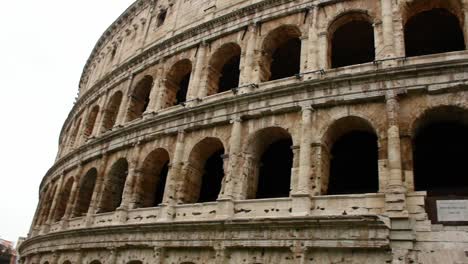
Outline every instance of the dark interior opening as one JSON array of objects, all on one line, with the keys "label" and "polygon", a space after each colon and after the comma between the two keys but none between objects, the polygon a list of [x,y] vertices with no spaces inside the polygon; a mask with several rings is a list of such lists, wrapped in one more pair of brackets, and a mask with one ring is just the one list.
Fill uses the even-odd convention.
[{"label": "dark interior opening", "polygon": [[352,131],[342,136],[334,143],[331,151],[330,172],[328,190],[328,194],[332,195],[339,194],[351,194],[374,193],[378,192],[378,147],[376,134],[362,131]]},{"label": "dark interior opening", "polygon": [[190,79],[191,73],[189,73],[183,76],[179,84],[179,89],[177,90],[176,99],[176,105],[180,104],[186,101],[187,93]]},{"label": "dark interior opening", "polygon": [[301,43],[300,38],[291,38],[275,50],[272,56],[271,71],[271,75],[270,80],[275,80],[284,78],[292,76],[300,72]]},{"label": "dark interior opening", "polygon": [[104,190],[100,208],[99,213],[111,212],[116,210],[120,205],[122,201],[122,197],[128,172],[128,162],[124,159],[120,159],[112,166],[107,179]]},{"label": "dark interior opening", "polygon": [[94,190],[96,180],[97,176],[97,170],[93,168],[89,171],[86,174],[81,181],[80,186],[78,192],[78,198],[73,215],[73,217],[80,217],[86,215],[88,211],[91,201]]},{"label": "dark interior opening", "polygon": [[131,121],[141,117],[146,110],[149,104],[150,98],[151,89],[153,84],[153,77],[145,77],[136,87],[130,99],[130,107],[128,110],[127,121]]},{"label": "dark interior opening", "polygon": [[224,176],[223,160],[222,156],[224,153],[224,148],[212,154],[207,160],[204,167],[204,173],[202,177],[201,189],[199,197],[198,202],[205,202],[216,201],[220,192],[223,178]]},{"label": "dark interior opening", "polygon": [[168,10],[165,9],[161,10],[157,17],[157,27],[159,27],[163,25],[165,21],[167,13],[167,11]]},{"label": "dark interior opening", "polygon": [[290,189],[290,182],[292,165],[293,161],[292,142],[292,138],[284,138],[276,141],[267,147],[260,160],[260,164],[256,197],[257,199],[270,198],[289,197]]},{"label": "dark interior opening", "polygon": [[240,55],[236,55],[238,56],[234,56],[226,62],[222,69],[220,78],[219,83],[219,88],[218,92],[224,92],[232,89],[238,87],[239,83],[239,79],[240,71],[239,67],[240,65]]},{"label": "dark interior opening", "polygon": [[438,8],[422,12],[410,18],[405,26],[405,41],[406,57],[426,55],[446,52],[464,50],[465,48],[464,35],[458,18],[447,10]]},{"label": "dark interior opening", "polygon": [[352,21],[343,25],[336,30],[332,36],[331,55],[331,60],[332,68],[341,67],[375,61],[374,32],[372,24],[366,21]]},{"label": "dark interior opening", "polygon": [[413,149],[414,153],[414,165],[415,187],[416,191],[427,191],[429,196],[468,196],[468,170],[466,165],[468,154],[468,126],[454,121],[440,121],[438,122],[433,122],[421,128],[415,136]]},{"label": "dark interior opening", "polygon": [[169,168],[169,161],[167,161],[163,166],[160,172],[159,176],[159,180],[156,186],[156,189],[154,199],[153,206],[157,206],[163,202],[163,199],[166,182]]}]

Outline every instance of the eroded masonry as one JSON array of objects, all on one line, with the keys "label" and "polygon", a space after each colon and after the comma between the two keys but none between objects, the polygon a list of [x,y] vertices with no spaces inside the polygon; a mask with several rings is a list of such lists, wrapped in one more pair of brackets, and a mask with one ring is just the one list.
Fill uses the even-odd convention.
[{"label": "eroded masonry", "polygon": [[108,28],[97,43],[83,71],[78,98],[63,127],[57,160],[44,177],[39,190],[40,199],[28,238],[20,247],[21,264],[175,264],[228,263],[245,264],[416,263],[431,264],[468,263],[468,53],[468,0],[138,0]]}]

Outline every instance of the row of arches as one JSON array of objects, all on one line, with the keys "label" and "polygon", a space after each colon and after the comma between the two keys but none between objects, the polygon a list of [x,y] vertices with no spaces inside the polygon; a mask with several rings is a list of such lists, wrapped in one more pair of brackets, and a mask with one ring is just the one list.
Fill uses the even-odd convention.
[{"label": "row of arches", "polygon": [[[193,146],[182,171],[171,176],[171,156],[167,150],[158,148],[151,152],[145,157],[138,168],[130,168],[129,163],[125,157],[118,159],[104,172],[102,190],[96,190],[98,180],[98,168],[90,168],[79,181],[76,199],[72,204],[72,217],[87,215],[94,192],[101,193],[97,212],[101,213],[115,211],[121,204],[130,169],[138,171],[135,186],[131,190],[133,208],[155,207],[168,199],[168,182],[179,182],[180,186],[169,195],[174,196],[178,203],[196,203],[216,201],[223,192],[228,160],[226,153],[229,146],[225,146],[220,139],[213,137],[206,137]],[[427,111],[415,124],[412,143],[415,191],[428,191],[428,195],[468,195],[468,171],[464,165],[464,160],[468,155],[468,111],[458,107],[444,106]],[[321,144],[322,150],[321,180],[323,185],[320,194],[325,195],[372,193],[379,192],[380,171],[378,164],[379,160],[383,159],[380,147],[382,140],[371,123],[361,117],[351,116],[336,120],[328,129]],[[296,169],[293,138],[286,129],[279,127],[268,127],[253,133],[244,144],[242,155],[241,176],[244,186],[241,199],[257,199],[290,197],[292,172]],[[50,203],[59,187],[55,186],[45,193],[37,224],[44,223],[48,214],[53,214],[53,220],[58,221],[64,216],[74,179],[72,177],[61,187],[54,213],[44,205]]]},{"label": "row of arches", "polygon": [[[404,36],[407,57],[454,51],[465,50],[465,45],[462,22],[458,15],[451,9],[443,4],[438,5],[434,4],[430,9],[414,7],[415,11],[410,14],[404,25]],[[375,61],[375,42],[373,20],[367,13],[356,11],[339,16],[329,27],[329,64],[334,68]],[[286,78],[300,73],[302,36],[301,30],[296,25],[284,25],[270,31],[263,40],[261,57],[258,61],[260,80],[262,82]],[[209,59],[205,74],[206,78],[200,80],[208,96],[230,90],[239,86],[242,51],[240,45],[236,43],[227,43],[218,48]],[[110,130],[116,123],[120,107],[126,107],[124,121],[129,122],[142,117],[149,106],[151,100],[158,100],[155,97],[151,98],[152,89],[156,86],[153,76],[147,75],[137,82],[130,91],[129,100],[126,106],[121,106],[124,95],[121,91],[115,92],[108,101],[103,112],[104,117],[98,132],[104,132]],[[157,107],[161,109],[187,102],[190,83],[193,79],[192,72],[194,68],[190,59],[183,59],[174,63],[166,73],[161,85],[161,101]],[[96,104],[87,115],[86,120],[78,119],[69,133],[68,145],[74,146],[80,127],[85,126],[82,135],[85,139],[92,135],[100,108]]]}]

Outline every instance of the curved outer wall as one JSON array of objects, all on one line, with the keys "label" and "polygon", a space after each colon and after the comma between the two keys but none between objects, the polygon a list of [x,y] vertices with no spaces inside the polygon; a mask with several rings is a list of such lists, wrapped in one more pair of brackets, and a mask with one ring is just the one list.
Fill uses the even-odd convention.
[{"label": "curved outer wall", "polygon": [[[140,0],[127,9],[106,31],[96,45],[83,71],[78,98],[63,127],[56,161],[40,185],[40,199],[28,238],[20,247],[21,262],[28,264],[98,263],[468,263],[468,221],[438,221],[431,206],[440,198],[467,201],[466,182],[451,185],[441,198],[415,181],[415,140],[429,124],[451,122],[466,127],[468,122],[468,53],[466,49],[468,2],[464,0],[386,0],[320,1],[298,0],[162,0],[158,1]],[[446,27],[456,27],[459,45],[428,55],[408,56],[405,41],[412,32],[407,26],[420,14],[448,16]],[[375,143],[375,174],[369,178],[350,172],[340,179],[336,173],[337,144],[353,132]],[[358,49],[340,53],[335,47],[351,48],[353,39],[343,25],[362,26],[363,32],[358,39],[371,44],[364,62],[358,60]],[[353,54],[347,59],[359,61],[342,67],[334,67],[335,54]],[[266,167],[288,163],[285,177]],[[358,144],[352,153],[357,153],[366,147]],[[360,191],[367,181],[371,190]],[[439,175],[441,181],[451,175]],[[335,42],[341,35],[346,41]],[[358,35],[357,27],[350,32]]]}]

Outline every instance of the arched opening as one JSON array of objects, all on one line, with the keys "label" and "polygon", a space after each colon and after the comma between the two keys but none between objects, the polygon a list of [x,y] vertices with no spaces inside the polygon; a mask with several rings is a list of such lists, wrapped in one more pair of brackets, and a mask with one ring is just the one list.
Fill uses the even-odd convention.
[{"label": "arched opening", "polygon": [[182,201],[186,203],[205,202],[216,201],[220,193],[224,174],[223,161],[224,147],[221,141],[216,138],[206,138],[195,145],[190,154],[187,168],[187,172],[183,197]]},{"label": "arched opening", "polygon": [[150,76],[144,76],[138,83],[135,87],[131,96],[128,110],[127,115],[127,121],[131,121],[141,117],[146,110],[149,104],[150,98],[150,94],[153,84],[153,78]]},{"label": "arched opening", "polygon": [[115,124],[120,107],[122,101],[122,97],[123,95],[121,91],[116,91],[118,92],[114,93],[110,99],[105,112],[103,120],[103,132],[107,131],[112,129],[112,128]]},{"label": "arched opening", "polygon": [[60,194],[59,198],[57,202],[55,215],[54,220],[56,222],[60,221],[64,215],[67,208],[68,200],[69,202],[72,187],[74,182],[74,178],[72,176],[66,183],[60,193]]},{"label": "arched opening", "polygon": [[125,158],[121,158],[113,164],[106,178],[102,195],[100,206],[98,213],[102,213],[115,211],[119,207],[121,203],[125,184],[128,171],[128,163]]},{"label": "arched opening", "polygon": [[167,10],[165,9],[161,9],[157,17],[157,27],[159,27],[163,25],[165,21],[167,14]]},{"label": "arched opening", "polygon": [[413,148],[414,166],[414,178],[416,191],[427,191],[428,196],[464,196],[468,197],[468,169],[466,165],[468,154],[468,111],[457,107],[452,107],[446,106],[429,110],[417,121],[414,132]]},{"label": "arched opening", "polygon": [[89,263],[91,264],[100,264],[102,263],[98,260],[94,260]]},{"label": "arched opening", "polygon": [[86,138],[90,137],[94,129],[95,124],[97,116],[99,112],[99,108],[100,109],[98,105],[95,105],[92,109],[88,116],[84,132],[85,139]]},{"label": "arched opening", "polygon": [[132,260],[128,262],[126,263],[128,264],[143,264],[143,262],[138,260]]},{"label": "arched opening", "polygon": [[330,195],[343,194],[351,194],[374,193],[378,192],[379,183],[378,170],[378,138],[372,126],[366,121],[357,117],[346,117],[335,122],[329,129],[326,136],[325,144],[330,151],[329,156],[329,173],[327,191],[326,193]]},{"label": "arched opening", "polygon": [[138,187],[137,192],[137,199],[135,207],[137,208],[148,207],[154,207],[159,205],[163,200],[164,190],[166,182],[168,172],[169,160],[169,155],[167,151],[163,149],[156,149],[147,156],[143,162],[141,169],[141,180]]},{"label": "arched opening", "polygon": [[300,35],[301,37],[301,31],[295,26],[287,25],[285,26],[281,26],[270,32],[265,39],[263,43],[263,53],[261,61],[261,81],[268,81],[280,79],[292,76],[300,72],[301,44]]},{"label": "arched opening", "polygon": [[227,91],[233,88],[238,87],[239,83],[240,69],[239,70],[240,61],[241,49],[239,45],[234,43],[227,43],[220,47],[213,55],[209,63],[209,70],[207,88],[207,95],[210,95]]},{"label": "arched opening", "polygon": [[249,148],[246,156],[246,160],[252,167],[248,177],[248,184],[247,199],[277,198],[284,197],[288,197],[290,192],[291,172],[293,161],[293,156],[292,147],[293,143],[291,135],[285,129],[278,127],[272,127],[263,129],[255,133],[253,137],[249,140]]},{"label": "arched opening", "polygon": [[81,118],[76,122],[71,135],[70,136],[69,144],[72,148],[75,144],[75,142],[78,135],[78,131],[79,131],[81,124],[81,120],[82,120]]},{"label": "arched opening", "polygon": [[51,208],[52,203],[56,193],[57,188],[56,184],[46,195],[42,201],[42,206],[40,215],[38,223],[38,225],[42,225],[42,224],[46,223],[47,219],[48,219]]},{"label": "arched opening", "polygon": [[374,29],[369,17],[362,13],[354,13],[341,16],[333,22],[329,29],[330,38],[331,66],[333,68],[365,63],[375,61]]},{"label": "arched opening", "polygon": [[404,31],[405,39],[406,57],[425,55],[447,52],[454,51],[465,50],[465,45],[464,36],[461,24],[458,18],[448,10],[443,8],[436,8],[424,11],[423,11],[413,16],[406,22]]},{"label": "arched opening", "polygon": [[180,104],[186,101],[188,88],[191,75],[192,67],[190,60],[184,59],[174,64],[167,75],[165,83],[166,89],[166,107]]},{"label": "arched opening", "polygon": [[62,263],[64,264],[73,264],[68,260],[67,260]]},{"label": "arched opening", "polygon": [[95,168],[91,168],[82,178],[79,186],[76,203],[74,208],[73,217],[80,217],[86,215],[88,211],[90,205],[94,190],[97,177],[97,171]]}]

